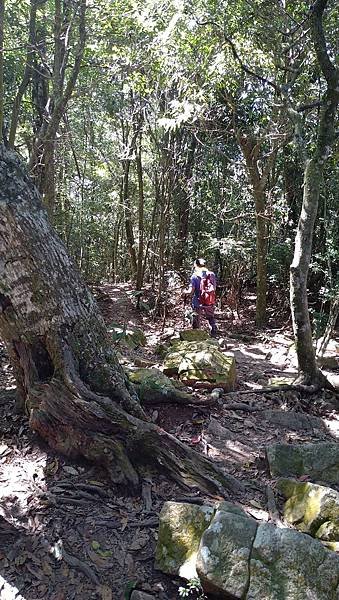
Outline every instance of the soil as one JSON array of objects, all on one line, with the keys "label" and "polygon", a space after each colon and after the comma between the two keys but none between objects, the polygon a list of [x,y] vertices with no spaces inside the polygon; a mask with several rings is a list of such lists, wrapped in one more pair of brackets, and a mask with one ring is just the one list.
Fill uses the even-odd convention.
[{"label": "soil", "polygon": [[[145,472],[140,496],[132,496],[130,490],[114,487],[103,470],[84,461],[74,462],[52,452],[28,427],[27,417],[15,413],[15,383],[4,347],[0,349],[0,599],[35,600],[42,598],[48,600],[128,599],[133,589],[143,590],[160,600],[179,599],[180,580],[157,571],[154,566],[154,555],[157,538],[158,516],[164,501],[171,499],[214,503],[218,498],[204,496],[194,489],[182,488],[160,475]],[[275,378],[294,379],[296,371],[292,337],[289,325],[272,317],[268,328],[258,331],[252,325],[254,298],[249,296],[236,316],[227,306],[217,312],[220,343],[223,350],[234,353],[237,366],[237,389],[207,407],[211,392],[189,390],[192,394],[192,406],[167,405],[148,407],[148,414],[161,426],[178,438],[219,463],[226,470],[245,483],[244,491],[231,494],[227,498],[239,504],[252,516],[261,520],[272,520],[267,506],[267,489],[274,489],[274,481],[270,477],[265,458],[265,446],[276,441],[294,442],[337,439],[339,424],[333,393],[323,392],[311,397],[295,392],[260,393]],[[97,286],[94,291],[109,328],[113,322],[141,327],[147,336],[147,346],[132,350],[116,345],[123,363],[160,365],[161,361],[155,353],[156,344],[186,326],[183,306],[178,299],[169,308],[166,319],[153,319],[150,312],[136,309],[136,301],[129,284]],[[205,406],[195,407],[193,401],[206,399]],[[328,374],[336,384],[336,373]],[[281,507],[280,499],[276,493],[277,506]],[[304,415],[319,417],[312,420]]]}]

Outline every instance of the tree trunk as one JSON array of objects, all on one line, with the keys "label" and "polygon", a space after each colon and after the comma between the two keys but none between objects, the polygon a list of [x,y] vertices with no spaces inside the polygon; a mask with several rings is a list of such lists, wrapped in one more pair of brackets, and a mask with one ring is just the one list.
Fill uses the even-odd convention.
[{"label": "tree trunk", "polygon": [[256,304],[256,323],[259,327],[265,324],[266,318],[267,294],[267,218],[265,214],[266,206],[266,193],[260,190],[254,189],[255,208],[256,220],[256,256],[257,273],[256,282],[257,293]]},{"label": "tree trunk", "polygon": [[4,24],[5,4],[5,0],[0,0],[0,143],[2,142],[3,136],[4,109],[4,59],[3,61],[4,53]]},{"label": "tree trunk", "polygon": [[259,327],[263,326],[266,320],[267,292],[267,240],[268,230],[267,226],[266,205],[267,201],[266,194],[266,188],[268,179],[275,157],[275,151],[272,151],[261,173],[259,169],[260,151],[260,143],[255,137],[250,134],[246,135],[237,132],[237,140],[245,158],[248,176],[253,190],[254,201],[255,205],[256,227],[256,265],[257,269],[256,284],[257,297],[256,300],[256,323]]},{"label": "tree trunk", "polygon": [[139,481],[138,470],[141,466],[150,465],[184,483],[214,492],[221,492],[237,485],[235,479],[223,473],[210,462],[146,419],[145,414],[129,385],[112,349],[104,323],[94,300],[68,256],[62,243],[48,221],[37,191],[14,153],[0,146],[0,331],[8,349],[18,384],[18,389],[29,416],[30,426],[37,432],[56,450],[71,456],[81,455],[92,461],[105,465],[113,481],[135,487]]},{"label": "tree trunk", "polygon": [[132,279],[136,279],[137,269],[137,260],[135,248],[135,241],[132,221],[131,218],[131,205],[129,197],[129,182],[130,160],[128,157],[124,162],[123,170],[122,187],[122,204],[124,208],[125,218],[125,228],[126,238],[130,260],[131,273]]},{"label": "tree trunk", "polygon": [[33,49],[36,43],[35,39],[36,33],[36,21],[38,0],[31,0],[30,7],[29,27],[27,48],[26,63],[24,73],[16,94],[13,105],[10,123],[9,144],[13,148],[14,146],[22,99],[31,79],[33,63]]},{"label": "tree trunk", "polygon": [[137,263],[136,286],[136,290],[140,291],[143,284],[143,266],[144,244],[144,194],[143,175],[142,156],[141,135],[140,133],[139,143],[136,154],[136,162],[138,182],[138,196],[139,194],[138,203],[138,248]]},{"label": "tree trunk", "polygon": [[290,269],[290,296],[293,327],[300,375],[300,379],[307,384],[324,385],[327,381],[317,367],[312,337],[312,331],[308,307],[307,288],[307,281],[312,248],[312,244],[314,225],[317,214],[321,183],[323,178],[324,164],[329,154],[334,138],[334,128],[339,98],[339,71],[333,66],[327,53],[327,48],[322,25],[323,13],[327,4],[327,0],[317,0],[313,6],[311,16],[311,31],[319,65],[327,83],[327,90],[324,94],[314,156],[307,161],[304,177],[303,200],[300,218],[296,235],[294,257]]}]

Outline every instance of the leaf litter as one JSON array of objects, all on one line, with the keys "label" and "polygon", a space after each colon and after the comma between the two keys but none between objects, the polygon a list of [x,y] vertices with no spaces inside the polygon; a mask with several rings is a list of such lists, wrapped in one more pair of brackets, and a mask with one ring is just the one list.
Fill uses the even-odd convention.
[{"label": "leaf litter", "polygon": [[[26,417],[15,414],[15,385],[5,350],[0,345],[0,429],[1,433],[0,454],[0,599],[6,594],[18,600],[63,600],[82,599],[119,600],[128,596],[133,588],[143,590],[160,600],[176,600],[179,581],[154,570],[154,555],[157,537],[158,516],[164,502],[169,499],[210,504],[214,500],[192,490],[183,489],[159,474],[145,474],[139,497],[134,497],[109,482],[104,471],[83,461],[72,462],[54,453],[29,430]],[[264,335],[255,332],[244,318],[234,326],[219,315],[219,324],[229,350],[235,353],[239,385],[235,393],[222,397],[208,407],[165,405],[150,408],[149,415],[160,426],[216,461],[229,472],[247,483],[243,496],[237,498],[254,518],[268,520],[266,490],[270,482],[265,461],[265,447],[268,441],[307,441],[329,439],[331,434],[325,429],[302,431],[278,425],[263,416],[265,409],[306,412],[322,417],[327,397],[317,403],[289,394],[256,394],[257,388],[268,383],[269,377],[294,376],[286,351],[291,345],[290,335],[267,330]],[[129,323],[141,327],[148,336],[149,343],[144,349],[118,349],[130,364],[159,364],[154,348],[163,336],[161,325],[134,309],[128,284],[117,286],[105,285],[101,289],[105,297],[102,309],[107,322]],[[182,316],[175,310],[169,313],[166,325],[169,335],[178,332],[182,326]],[[226,406],[244,403],[257,410],[246,413]],[[222,427],[211,432],[208,428],[214,417]],[[337,421],[336,413],[329,408],[326,417],[329,422]],[[197,397],[208,400],[208,393],[199,390]],[[249,395],[241,395],[242,390],[252,390]]]}]

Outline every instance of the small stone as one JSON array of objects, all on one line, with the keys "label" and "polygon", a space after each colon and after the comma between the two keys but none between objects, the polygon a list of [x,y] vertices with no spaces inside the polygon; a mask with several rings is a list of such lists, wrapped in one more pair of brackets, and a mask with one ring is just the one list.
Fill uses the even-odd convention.
[{"label": "small stone", "polygon": [[155,410],[152,412],[151,419],[154,424],[157,421],[159,414],[157,410]]},{"label": "small stone", "polygon": [[62,470],[68,474],[73,475],[79,475],[78,471],[74,468],[75,467],[65,465],[65,466],[62,467]]}]

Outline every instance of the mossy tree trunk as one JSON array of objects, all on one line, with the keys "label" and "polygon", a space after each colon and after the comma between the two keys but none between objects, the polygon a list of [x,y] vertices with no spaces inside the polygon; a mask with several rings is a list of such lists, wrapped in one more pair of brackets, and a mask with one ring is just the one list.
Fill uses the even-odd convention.
[{"label": "mossy tree trunk", "polygon": [[237,485],[234,478],[224,474],[209,461],[154,424],[148,421],[115,356],[104,323],[93,298],[67,254],[65,248],[50,224],[37,191],[14,152],[0,146],[0,333],[7,346],[14,369],[20,396],[29,415],[30,426],[37,432],[55,449],[70,456],[82,456],[106,466],[113,481],[137,487],[139,466],[150,465],[182,482],[215,492]]},{"label": "mossy tree trunk", "polygon": [[307,286],[309,267],[311,256],[313,232],[317,213],[324,166],[334,140],[336,115],[339,102],[339,71],[332,63],[328,53],[323,27],[323,14],[327,4],[327,0],[317,0],[312,7],[310,20],[312,37],[319,66],[326,81],[326,89],[322,101],[322,106],[314,154],[307,162],[304,175],[303,201],[296,235],[294,257],[290,269],[290,294],[293,325],[300,376],[303,382],[309,384],[326,384],[326,380],[317,367],[316,363],[308,305]]}]

